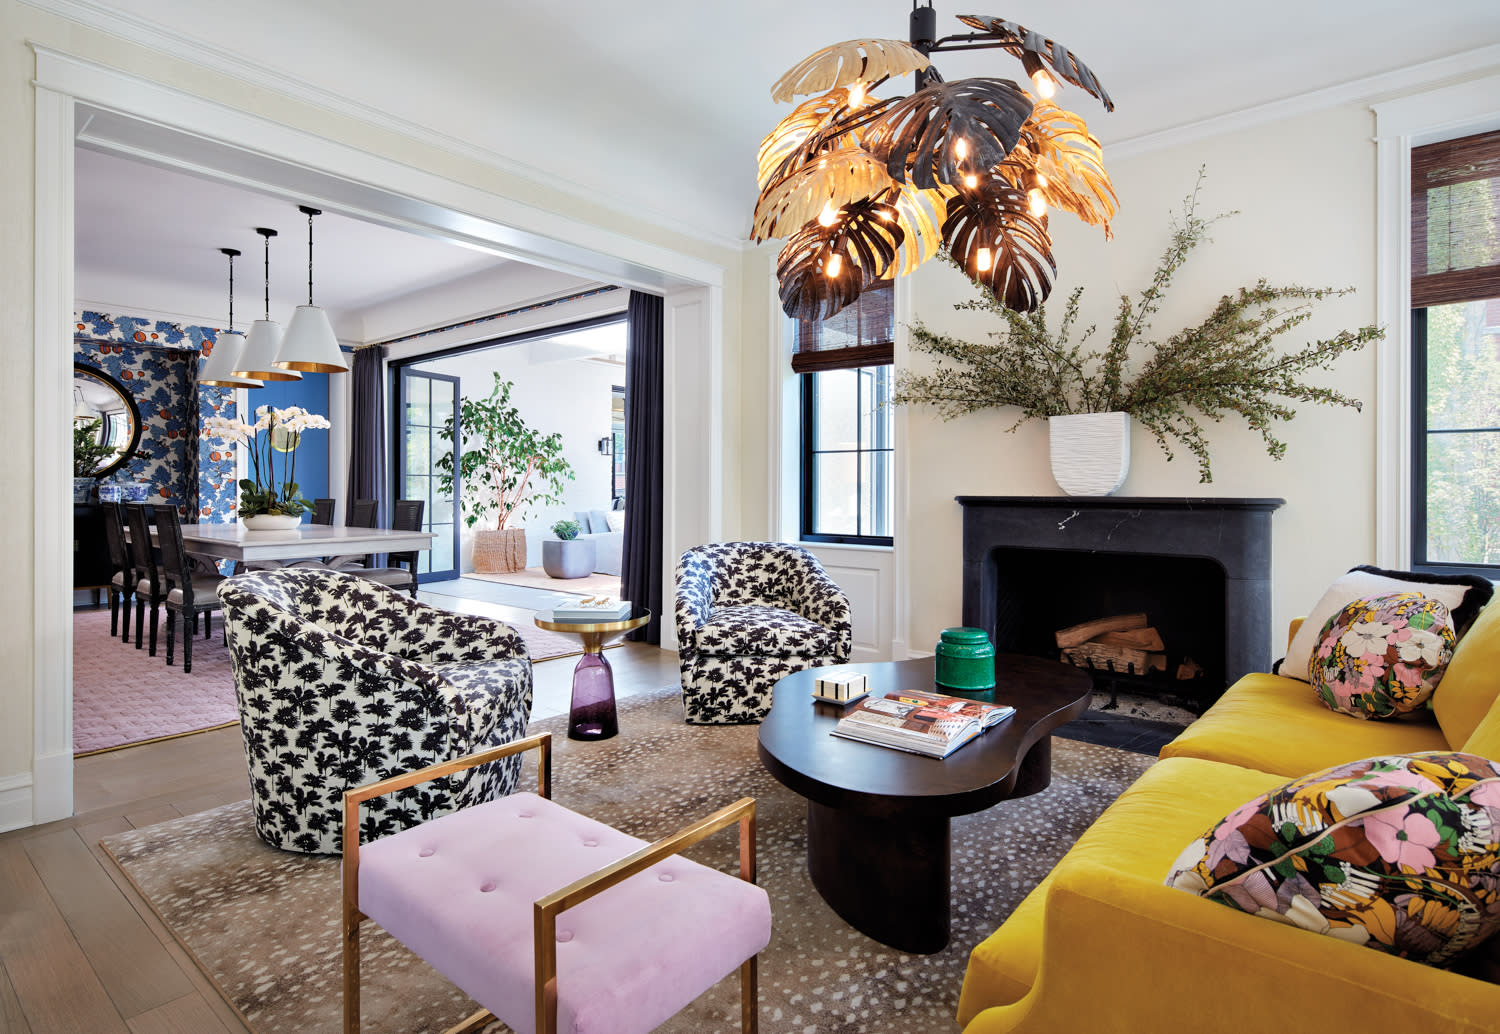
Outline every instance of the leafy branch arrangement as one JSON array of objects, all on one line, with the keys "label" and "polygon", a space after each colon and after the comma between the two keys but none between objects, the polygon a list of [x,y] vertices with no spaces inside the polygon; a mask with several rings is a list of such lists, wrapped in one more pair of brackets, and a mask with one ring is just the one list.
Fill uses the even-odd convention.
[{"label": "leafy branch arrangement", "polygon": [[1192,250],[1207,240],[1211,225],[1235,211],[1204,220],[1195,213],[1204,173],[1200,170],[1197,187],[1185,201],[1182,221],[1173,220],[1171,238],[1151,280],[1136,300],[1122,294],[1110,341],[1103,350],[1083,351],[1096,327],[1087,328],[1076,343],[1070,342],[1082,288],[1071,293],[1056,335],[1047,328],[1044,309],[1024,314],[1007,308],[986,291],[954,308],[992,312],[1005,322],[990,343],[972,343],[935,332],[917,320],[911,327],[911,348],[937,356],[938,368],[925,375],[903,370],[897,381],[896,404],[932,404],[946,420],[992,407],[1015,406],[1022,412],[1010,432],[1028,419],[1077,413],[1126,412],[1149,429],[1170,460],[1172,438],[1197,458],[1201,483],[1212,482],[1207,440],[1199,416],[1220,422],[1227,413],[1237,413],[1263,438],[1270,456],[1280,460],[1287,446],[1273,433],[1273,421],[1288,421],[1296,415],[1290,402],[1338,405],[1360,410],[1360,401],[1335,390],[1302,383],[1301,376],[1314,369],[1329,369],[1338,357],[1383,337],[1385,331],[1372,325],[1312,342],[1285,356],[1273,350],[1270,342],[1309,319],[1316,302],[1351,293],[1353,288],[1274,286],[1263,279],[1221,298],[1203,322],[1151,343],[1149,355],[1132,376],[1127,369],[1127,358],[1146,337],[1167,289]]},{"label": "leafy branch arrangement", "polygon": [[[513,516],[520,516],[533,503],[562,503],[564,480],[572,480],[575,474],[563,454],[563,442],[560,433],[544,434],[528,425],[511,401],[512,383],[495,372],[493,390],[488,398],[461,398],[458,415],[462,449],[457,472],[464,488],[465,523],[471,528],[493,511],[497,514],[496,530],[506,530]],[[440,491],[452,494],[455,472],[453,450],[436,459]],[[449,416],[438,433],[445,442],[455,442],[454,418]]]}]

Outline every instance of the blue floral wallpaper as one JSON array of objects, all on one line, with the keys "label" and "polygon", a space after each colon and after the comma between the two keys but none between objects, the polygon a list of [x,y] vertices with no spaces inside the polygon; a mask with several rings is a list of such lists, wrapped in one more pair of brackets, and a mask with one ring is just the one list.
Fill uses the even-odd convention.
[{"label": "blue floral wallpaper", "polygon": [[146,482],[149,502],[175,504],[184,520],[226,522],[236,520],[235,446],[198,437],[203,420],[211,416],[236,417],[233,390],[197,383],[198,364],[211,353],[218,329],[86,311],[75,314],[75,359],[108,373],[131,391],[142,414],[143,430],[138,454],[109,480],[117,482]]}]

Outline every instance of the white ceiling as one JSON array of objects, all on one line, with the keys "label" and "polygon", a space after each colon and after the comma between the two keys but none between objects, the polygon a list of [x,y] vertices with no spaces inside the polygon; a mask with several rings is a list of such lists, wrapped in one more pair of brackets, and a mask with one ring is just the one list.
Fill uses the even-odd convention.
[{"label": "white ceiling", "polygon": [[[739,3],[667,0],[633,4],[596,0],[568,3],[456,0],[415,8],[406,0],[362,0],[357,4],[276,0],[209,5],[195,0],[116,0],[97,6],[176,35],[189,58],[225,69],[247,61],[293,83],[326,91],[575,186],[606,203],[650,212],[728,239],[744,237],[755,196],[754,171],[756,145],[787,110],[769,100],[769,85],[800,58],[829,43],[868,36],[906,38],[909,0],[762,0]],[[1493,0],[1442,0],[1417,7],[1408,0],[1263,0],[1253,6],[1205,0],[1073,0],[1013,0],[981,12],[1010,18],[1062,41],[1093,69],[1118,104],[1112,115],[1075,87],[1060,95],[1109,144],[1482,47],[1500,44],[1500,4]],[[937,64],[948,79],[980,74],[1019,78],[1020,64],[1001,51],[940,55]],[[967,32],[954,16],[974,9],[941,2],[937,16],[941,33]]]},{"label": "white ceiling", "polygon": [[[105,311],[140,311],[227,321],[229,260],[218,251],[225,246],[242,251],[235,261],[235,323],[239,330],[263,315],[265,248],[256,226],[279,230],[270,247],[271,317],[285,323],[296,305],[307,302],[307,219],[294,202],[79,147],[75,152],[75,291],[79,299],[107,307]],[[337,328],[356,326],[360,310],[508,264],[503,258],[327,212],[313,219],[314,300],[328,310]]]}]

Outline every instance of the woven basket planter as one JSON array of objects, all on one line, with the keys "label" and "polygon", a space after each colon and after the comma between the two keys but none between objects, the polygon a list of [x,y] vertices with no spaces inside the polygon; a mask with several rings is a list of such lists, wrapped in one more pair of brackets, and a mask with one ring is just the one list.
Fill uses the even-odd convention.
[{"label": "woven basket planter", "polygon": [[477,573],[505,573],[523,570],[527,567],[525,528],[508,528],[503,530],[480,530],[475,533],[474,568]]},{"label": "woven basket planter", "polygon": [[1066,494],[1076,496],[1100,496],[1112,494],[1122,486],[1128,472],[1130,453],[1130,416],[1122,411],[1055,416],[1048,418],[1049,428],[1051,468],[1055,480]]}]

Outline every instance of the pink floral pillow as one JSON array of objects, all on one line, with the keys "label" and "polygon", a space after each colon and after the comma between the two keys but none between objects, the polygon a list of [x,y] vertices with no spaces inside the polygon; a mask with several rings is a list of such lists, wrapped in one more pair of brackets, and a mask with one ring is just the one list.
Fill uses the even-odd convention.
[{"label": "pink floral pillow", "polygon": [[1399,718],[1426,712],[1430,698],[1453,655],[1456,641],[1449,610],[1442,602],[1416,593],[1393,593],[1356,600],[1346,605],[1325,624],[1310,664],[1311,683],[1329,709],[1367,719]]},{"label": "pink floral pillow", "polygon": [[1474,755],[1443,751],[1356,761],[1297,779],[1242,805],[1182,851],[1165,883],[1241,910],[1429,964],[1442,965],[1500,930],[1500,765]]}]

